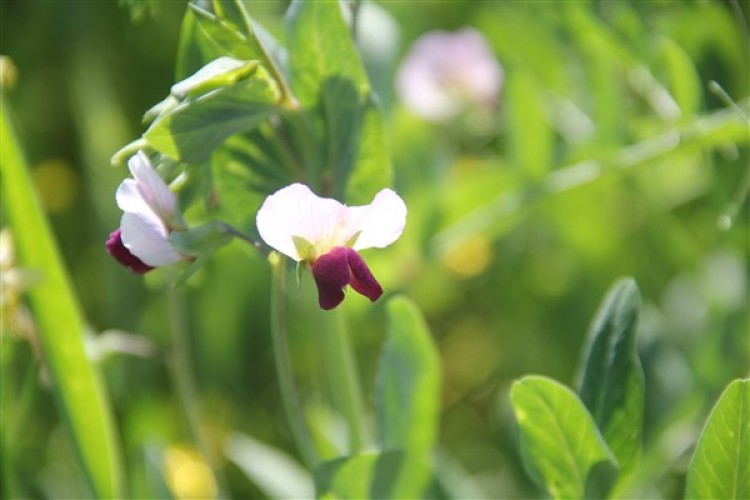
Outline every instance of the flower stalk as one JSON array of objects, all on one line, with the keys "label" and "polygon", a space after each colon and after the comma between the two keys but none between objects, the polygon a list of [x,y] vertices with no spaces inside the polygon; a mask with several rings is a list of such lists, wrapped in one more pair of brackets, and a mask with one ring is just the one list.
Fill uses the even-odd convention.
[{"label": "flower stalk", "polygon": [[279,383],[283,407],[295,442],[305,465],[311,470],[316,466],[319,460],[303,418],[296,389],[294,382],[286,336],[285,306],[286,270],[283,258],[277,252],[273,252],[268,256],[272,271],[271,310],[271,328],[274,357]]},{"label": "flower stalk", "polygon": [[344,417],[347,423],[349,432],[349,455],[354,456],[361,452],[365,443],[365,423],[362,396],[356,361],[343,317],[339,310],[322,313],[325,319],[322,337],[324,358],[327,375],[335,406]]},{"label": "flower stalk", "polygon": [[[210,469],[218,487],[218,496],[222,497],[225,490],[223,478],[218,472],[215,460],[207,445],[200,428],[199,404],[197,393],[190,347],[190,342],[186,319],[185,298],[182,291],[169,283],[166,288],[171,346],[171,354],[169,362],[173,379],[192,440],[203,461]],[[174,282],[174,276],[171,276],[170,282]]]}]

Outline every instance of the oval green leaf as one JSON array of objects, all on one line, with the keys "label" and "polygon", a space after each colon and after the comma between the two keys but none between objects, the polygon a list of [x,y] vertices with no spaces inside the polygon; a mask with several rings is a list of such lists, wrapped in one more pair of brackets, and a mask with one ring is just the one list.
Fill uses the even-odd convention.
[{"label": "oval green leaf", "polygon": [[511,401],[519,428],[520,446],[522,458],[525,467],[536,484],[547,491],[554,498],[600,498],[607,495],[617,478],[618,468],[616,461],[596,427],[593,419],[575,393],[563,385],[549,378],[538,376],[527,376],[515,382],[511,390]]},{"label": "oval green leaf", "polygon": [[636,350],[636,330],[640,306],[640,292],[633,278],[622,278],[611,287],[601,305],[589,330],[587,343],[585,348],[578,392],[619,463],[622,479],[634,469],[640,459],[644,408],[644,376]]},{"label": "oval green leaf", "polygon": [[381,361],[377,383],[376,406],[379,428],[379,443],[384,450],[400,450],[404,452],[396,481],[390,494],[395,497],[411,497],[420,495],[427,486],[430,476],[432,451],[437,439],[440,405],[440,387],[441,381],[439,357],[423,317],[416,305],[405,297],[395,297],[387,303],[387,339]]},{"label": "oval green leaf", "polygon": [[726,389],[711,413],[702,433],[688,469],[686,489],[686,498],[702,498],[743,499],[750,498],[750,379],[733,381]]}]

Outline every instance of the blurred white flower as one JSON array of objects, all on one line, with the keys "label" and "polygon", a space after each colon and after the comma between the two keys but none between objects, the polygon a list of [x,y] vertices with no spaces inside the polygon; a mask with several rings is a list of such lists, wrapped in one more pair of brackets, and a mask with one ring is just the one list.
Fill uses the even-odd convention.
[{"label": "blurred white flower", "polygon": [[465,28],[455,33],[436,31],[425,34],[415,42],[403,61],[396,77],[396,90],[403,103],[413,112],[426,120],[438,122],[452,118],[468,108],[490,106],[495,103],[503,81],[503,70],[482,34],[475,29]]},{"label": "blurred white flower", "polygon": [[106,244],[107,251],[121,263],[136,273],[144,273],[156,267],[173,263],[186,258],[175,250],[169,239],[171,231],[182,226],[178,218],[176,197],[154,169],[145,153],[140,151],[127,162],[134,179],[125,179],[117,189],[116,200],[119,207],[124,211],[119,229],[112,233]]},{"label": "blurred white flower", "polygon": [[344,288],[347,284],[374,302],[382,293],[382,289],[357,251],[367,248],[382,248],[388,246],[400,237],[405,225],[407,209],[402,199],[391,189],[382,189],[369,205],[348,207],[333,199],[317,197],[307,186],[297,183],[286,187],[267,197],[257,215],[256,222],[260,236],[270,246],[298,262],[305,262],[311,269],[318,288],[320,306],[324,309],[333,309],[344,299]]}]

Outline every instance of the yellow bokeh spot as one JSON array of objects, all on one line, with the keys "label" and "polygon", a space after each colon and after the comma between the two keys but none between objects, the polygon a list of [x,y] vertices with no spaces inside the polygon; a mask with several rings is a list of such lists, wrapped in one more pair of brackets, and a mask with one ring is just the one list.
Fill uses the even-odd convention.
[{"label": "yellow bokeh spot", "polygon": [[0,55],[0,88],[7,91],[14,88],[18,79],[18,70],[13,60],[8,56],[4,55]]},{"label": "yellow bokeh spot", "polygon": [[485,271],[491,261],[493,252],[489,240],[485,237],[481,235],[473,235],[454,246],[447,252],[443,258],[444,265],[451,271],[461,277],[468,278],[476,276]]},{"label": "yellow bokeh spot", "polygon": [[216,483],[211,469],[194,449],[182,446],[173,446],[164,451],[164,473],[166,481],[176,499],[206,499],[215,498],[217,491]]},{"label": "yellow bokeh spot", "polygon": [[78,175],[72,167],[66,162],[59,160],[48,160],[34,169],[33,173],[36,187],[42,202],[47,211],[54,213],[60,212],[70,207],[78,194],[79,188],[79,180]]}]

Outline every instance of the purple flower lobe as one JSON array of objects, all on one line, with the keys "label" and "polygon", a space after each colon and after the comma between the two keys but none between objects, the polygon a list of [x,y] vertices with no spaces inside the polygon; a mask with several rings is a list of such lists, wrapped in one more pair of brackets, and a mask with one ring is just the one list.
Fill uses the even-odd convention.
[{"label": "purple flower lobe", "polygon": [[354,249],[343,247],[335,247],[327,253],[317,258],[311,269],[318,289],[320,307],[325,310],[333,309],[344,300],[344,288],[348,283],[354,290],[368,298],[374,303],[383,293],[382,288],[372,274],[364,260]]}]

